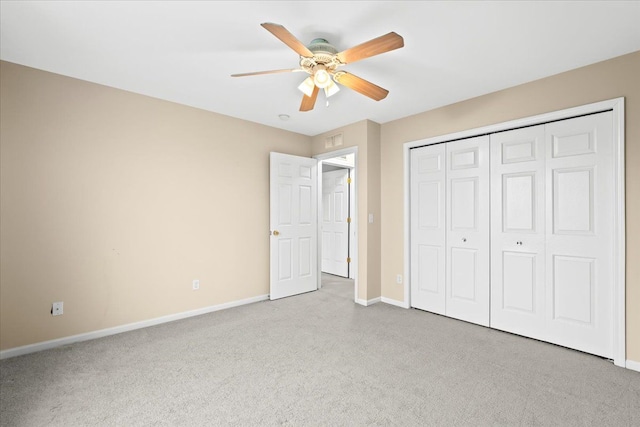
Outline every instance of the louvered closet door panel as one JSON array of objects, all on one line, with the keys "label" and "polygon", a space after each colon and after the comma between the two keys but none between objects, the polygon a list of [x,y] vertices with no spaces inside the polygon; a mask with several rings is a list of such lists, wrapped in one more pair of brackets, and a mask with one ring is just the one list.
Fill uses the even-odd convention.
[{"label": "louvered closet door panel", "polygon": [[612,112],[607,112],[546,124],[546,313],[548,341],[605,357],[612,357],[612,341],[611,296],[613,243],[612,235],[614,196],[612,145]]},{"label": "louvered closet door panel", "polygon": [[411,287],[411,306],[417,308],[440,314],[445,314],[445,258],[446,254],[445,239],[445,196],[446,192],[445,169],[445,144],[439,144],[411,149]]},{"label": "louvered closet door panel", "polygon": [[491,327],[539,339],[545,339],[545,152],[544,148],[545,134],[544,125],[491,134]]},{"label": "louvered closet door panel", "polygon": [[447,183],[446,202],[447,231],[446,238],[446,315],[463,320],[487,326],[489,325],[489,164],[489,135],[446,143],[446,179]]}]

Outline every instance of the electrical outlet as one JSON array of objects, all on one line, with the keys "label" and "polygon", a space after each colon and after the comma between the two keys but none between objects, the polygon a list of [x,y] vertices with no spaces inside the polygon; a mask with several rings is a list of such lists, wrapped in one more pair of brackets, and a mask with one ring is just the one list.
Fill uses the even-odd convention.
[{"label": "electrical outlet", "polygon": [[402,284],[402,281],[403,279],[401,274],[397,274],[396,279],[397,284]]},{"label": "electrical outlet", "polygon": [[193,280],[192,284],[193,290],[199,290],[200,286],[199,280],[197,279],[195,280]]},{"label": "electrical outlet", "polygon": [[54,316],[62,315],[63,313],[63,302],[54,302],[52,305],[51,314]]}]

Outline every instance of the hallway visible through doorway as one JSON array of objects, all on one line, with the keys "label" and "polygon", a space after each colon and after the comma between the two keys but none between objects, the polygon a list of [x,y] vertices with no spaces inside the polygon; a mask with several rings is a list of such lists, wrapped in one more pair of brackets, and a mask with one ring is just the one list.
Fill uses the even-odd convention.
[{"label": "hallway visible through doorway", "polygon": [[354,279],[351,279],[325,273],[322,273],[321,278],[322,284],[322,288],[323,292],[328,292],[333,295],[343,297],[347,299],[352,300],[352,296],[354,285]]}]

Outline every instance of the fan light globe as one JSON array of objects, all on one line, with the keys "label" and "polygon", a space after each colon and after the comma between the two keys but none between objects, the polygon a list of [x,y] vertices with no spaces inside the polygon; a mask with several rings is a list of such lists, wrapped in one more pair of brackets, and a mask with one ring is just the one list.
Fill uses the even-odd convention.
[{"label": "fan light globe", "polygon": [[314,82],[316,86],[320,88],[324,88],[330,85],[331,83],[331,79],[329,74],[326,70],[322,69],[318,70],[314,73]]},{"label": "fan light globe", "polygon": [[298,89],[303,92],[306,96],[310,97],[312,95],[314,88],[314,81],[312,77],[307,77],[298,87]]},{"label": "fan light globe", "polygon": [[324,88],[325,94],[327,98],[333,95],[339,91],[340,90],[338,86],[332,81],[330,81],[328,85]]}]

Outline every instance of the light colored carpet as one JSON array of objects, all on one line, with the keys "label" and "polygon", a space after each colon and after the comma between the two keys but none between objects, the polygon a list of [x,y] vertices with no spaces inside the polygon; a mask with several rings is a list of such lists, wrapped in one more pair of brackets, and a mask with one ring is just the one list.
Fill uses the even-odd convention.
[{"label": "light colored carpet", "polygon": [[416,310],[407,310],[380,303],[370,307],[354,305],[352,283],[331,277],[322,290],[277,301],[257,303],[132,332],[6,360],[0,363],[0,424],[4,426],[149,425],[409,425],[555,425],[640,426],[640,373],[619,368],[597,357]]}]

